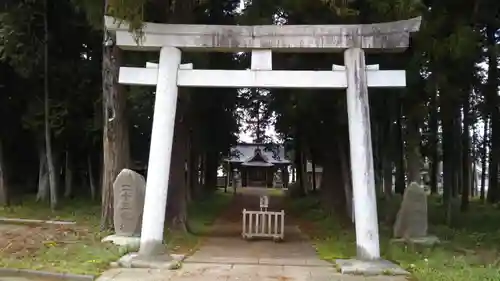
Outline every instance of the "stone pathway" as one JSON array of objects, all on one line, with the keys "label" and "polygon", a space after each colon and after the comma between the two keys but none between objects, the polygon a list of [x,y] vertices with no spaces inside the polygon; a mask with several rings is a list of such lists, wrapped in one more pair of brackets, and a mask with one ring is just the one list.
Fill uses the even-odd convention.
[{"label": "stone pathway", "polygon": [[254,210],[259,210],[259,196],[263,194],[270,196],[269,211],[281,211],[283,207],[282,197],[269,195],[265,189],[257,188],[242,188],[233,200],[230,206],[214,224],[211,237],[206,238],[198,251],[184,261],[187,263],[215,263],[242,264],[253,265],[258,264],[292,266],[331,266],[330,263],[323,261],[318,258],[314,249],[306,237],[300,231],[298,227],[290,223],[285,214],[285,242],[278,243],[268,240],[258,240],[248,241],[241,238],[241,213],[243,208]]},{"label": "stone pathway", "polygon": [[[271,241],[246,241],[241,238],[241,212],[242,208],[253,209],[259,209],[259,196],[267,191],[259,188],[241,188],[224,214],[215,223],[211,235],[205,238],[199,250],[185,260],[181,269],[173,271],[152,269],[113,269],[105,272],[97,281],[161,281],[165,280],[180,281],[278,281],[405,281],[404,277],[383,276],[371,277],[340,275],[331,263],[318,259],[315,251],[310,242],[300,231],[298,227],[292,224],[285,218],[285,241],[281,243],[275,243]],[[283,206],[281,196],[270,196],[269,210],[281,210]]]},{"label": "stone pathway", "polygon": [[97,281],[402,281],[406,279],[400,277],[386,276],[368,277],[349,275],[340,275],[333,267],[280,266],[258,265],[198,263],[186,263],[181,269],[173,271],[153,269],[112,269],[105,272]]}]

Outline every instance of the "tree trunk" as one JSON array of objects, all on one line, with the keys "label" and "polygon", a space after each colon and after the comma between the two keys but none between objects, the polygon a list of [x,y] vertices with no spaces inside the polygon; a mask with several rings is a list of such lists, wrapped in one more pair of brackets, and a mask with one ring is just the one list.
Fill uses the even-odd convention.
[{"label": "tree trunk", "polygon": [[93,175],[92,167],[92,163],[90,155],[87,158],[88,179],[90,190],[90,195],[92,200],[95,200],[97,192],[96,193],[96,188]]},{"label": "tree trunk", "polygon": [[392,97],[386,97],[384,106],[388,108],[388,110],[384,116],[383,121],[381,141],[381,152],[382,168],[383,188],[383,192],[385,197],[391,197],[393,192],[393,179],[394,147],[395,139],[393,133],[395,128],[393,124],[394,115],[394,109],[390,106],[393,99]]},{"label": "tree trunk", "polygon": [[429,137],[429,143],[431,155],[429,172],[430,174],[430,188],[431,194],[437,194],[438,190],[439,167],[440,163],[439,155],[438,122],[437,89],[432,93],[430,106],[429,127],[430,134]]},{"label": "tree trunk", "polygon": [[200,174],[202,162],[202,156],[201,156],[199,151],[196,151],[196,153],[193,153],[192,171],[191,175],[192,179],[192,190],[191,195],[192,193],[192,198],[196,200],[200,198],[202,194],[202,188],[203,186],[200,180]]},{"label": "tree trunk", "polygon": [[186,176],[185,180],[186,184],[185,189],[186,187],[186,198],[187,202],[191,202],[191,201],[195,195],[193,193],[194,188],[193,190],[194,181],[193,183],[194,165],[194,158],[193,137],[192,131],[189,127],[187,135],[187,139],[186,146],[187,144],[186,157]]},{"label": "tree trunk", "polygon": [[454,174],[454,180],[455,182],[452,195],[456,199],[463,189],[463,173],[462,175],[463,168],[462,161],[463,157],[462,155],[463,151],[462,146],[462,142],[457,140],[462,140],[462,124],[461,107],[462,109],[461,103],[457,102],[454,107],[453,132],[453,138],[454,140],[453,145],[453,149],[455,153],[453,154],[454,158],[454,170],[453,168]]},{"label": "tree trunk", "polygon": [[[168,198],[166,214],[166,222],[171,230],[185,232],[187,231],[187,217],[186,194],[185,168],[187,148],[186,146],[188,129],[183,119],[184,111],[184,101],[178,101],[177,112],[172,148],[171,165],[169,180]],[[184,93],[180,92],[182,96]]]},{"label": "tree trunk", "polygon": [[314,156],[311,157],[312,179],[312,190],[315,191],[316,191],[316,164]]},{"label": "tree trunk", "polygon": [[69,149],[66,150],[65,163],[65,170],[64,174],[65,178],[65,190],[64,197],[67,198],[71,197],[73,192],[73,184],[72,186],[73,180],[73,174],[71,161]]},{"label": "tree trunk", "polygon": [[411,117],[410,117],[407,123],[407,144],[406,148],[407,152],[408,174],[408,183],[414,182],[420,185],[422,183],[421,179],[420,166],[421,162],[420,145],[420,130],[419,126],[418,121]]},{"label": "tree trunk", "polygon": [[206,186],[205,185],[205,179],[206,161],[206,153],[202,153],[204,154],[200,155],[198,171],[197,180],[198,178],[198,183],[200,190],[200,197],[202,194],[202,187]]},{"label": "tree trunk", "polygon": [[198,199],[201,195],[201,191],[199,182],[198,177],[199,173],[200,157],[200,152],[197,146],[198,143],[197,140],[198,135],[196,133],[196,124],[194,124],[194,118],[192,118],[192,114],[188,112],[189,116],[188,124],[191,125],[188,132],[188,136],[187,167],[187,178],[186,182],[188,190],[188,201]]},{"label": "tree trunk", "polygon": [[383,149],[382,158],[383,164],[382,162],[383,175],[384,193],[385,197],[391,197],[393,192],[393,166],[392,147],[392,143],[394,143],[392,136],[391,131],[393,131],[394,126],[390,122],[390,117],[386,126],[385,143]]},{"label": "tree trunk", "polygon": [[[350,189],[350,178],[346,178],[344,171],[349,167],[349,163],[345,163],[348,157],[341,157],[349,149],[342,145],[342,141],[340,138],[345,137],[346,133],[342,134],[338,133],[332,141],[328,141],[324,143],[321,151],[323,152],[322,163],[323,170],[322,177],[320,184],[321,199],[324,206],[327,210],[333,211],[339,218],[344,220],[350,218],[349,222],[352,222],[352,201],[351,204],[347,203],[352,200],[352,194],[347,194]],[[347,210],[350,204],[351,214]],[[344,170],[342,168],[344,164]]]},{"label": "tree trunk", "polygon": [[476,146],[477,142],[477,132],[473,125],[477,123],[476,115],[472,115],[471,120],[470,118],[471,124],[472,128],[473,126],[472,133],[472,138],[469,144],[469,146],[471,150],[471,185],[470,194],[471,198],[473,198],[477,197],[478,187],[477,163],[477,157],[478,159]]},{"label": "tree trunk", "polygon": [[103,159],[102,186],[101,190],[102,194],[101,201],[102,208],[101,217],[101,229],[107,229],[112,227],[113,223],[113,183],[116,177],[121,170],[129,166],[130,158],[128,127],[126,116],[126,98],[122,86],[118,84],[118,71],[120,64],[120,52],[119,48],[113,45],[105,45],[110,41],[116,42],[114,38],[110,38],[108,33],[105,33],[103,52],[102,70],[103,96],[103,114],[104,118],[103,139]]},{"label": "tree trunk", "polygon": [[383,153],[383,142],[385,137],[383,134],[385,124],[382,124],[383,121],[375,119],[373,116],[375,122],[372,130],[373,148],[374,169],[375,183],[376,194],[380,195],[384,194],[383,169],[383,164],[384,160]]},{"label": "tree trunk", "polygon": [[463,104],[463,119],[462,142],[462,178],[463,176],[462,184],[461,211],[466,212],[469,206],[469,195],[471,183],[471,168],[470,145],[470,136],[469,132],[470,128],[470,100],[469,93],[467,92],[464,99]]},{"label": "tree trunk", "polygon": [[304,147],[299,133],[298,132],[295,141],[294,140],[295,145],[295,157],[294,162],[296,169],[296,175],[299,188],[300,189],[296,190],[298,196],[304,196],[307,192],[306,190],[307,186],[307,180],[305,170],[304,155],[303,153]]},{"label": "tree trunk", "polygon": [[490,152],[488,189],[487,198],[489,203],[495,203],[500,200],[499,187],[500,147],[500,99],[498,95],[499,83],[498,56],[497,52],[498,46],[496,39],[496,34],[498,30],[497,26],[489,25],[486,29],[488,49],[488,78],[486,87],[487,103],[491,120],[491,148]]},{"label": "tree trunk", "polygon": [[404,151],[404,142],[402,134],[402,127],[401,106],[400,101],[398,101],[396,109],[397,114],[396,117],[395,131],[396,135],[396,141],[395,145],[396,149],[396,153],[394,153],[395,158],[396,170],[395,189],[396,193],[403,194],[406,186],[405,175]]},{"label": "tree trunk", "polygon": [[393,188],[393,168],[392,161],[390,156],[385,156],[384,154],[383,159],[383,176],[384,182],[383,180],[384,186],[384,193],[385,197],[390,197],[392,196]]},{"label": "tree trunk", "polygon": [[[352,184],[351,176],[350,171],[350,167],[351,165],[349,157],[349,145],[346,140],[343,142],[339,140],[337,143],[338,145],[339,162],[340,164],[343,186],[344,186],[345,204],[347,216],[349,217],[351,222],[354,222],[354,206]],[[342,202],[337,202],[339,208],[342,206]]]},{"label": "tree trunk", "polygon": [[[379,171],[381,170],[379,166],[379,158],[380,160],[379,154],[380,156],[379,149],[379,123],[372,112],[370,112],[371,128],[371,141],[372,151],[374,175],[374,185],[376,194],[379,195],[380,191],[380,182]],[[369,105],[372,106],[374,105]]]},{"label": "tree trunk", "polygon": [[494,136],[493,125],[494,121],[492,119],[491,122],[491,136],[490,140],[491,146],[489,153],[488,179],[488,190],[486,195],[487,201],[488,203],[493,204],[497,202],[498,200],[496,187],[497,189],[497,184],[493,183],[497,180],[498,176],[498,172],[497,165],[494,165],[495,160],[496,156],[493,154],[495,154],[493,150]]},{"label": "tree trunk", "polygon": [[40,145],[39,152],[39,168],[38,185],[38,189],[36,199],[36,201],[39,201],[46,202],[49,194],[49,184],[48,179],[47,162],[47,158],[45,152],[45,145]]},{"label": "tree trunk", "polygon": [[486,116],[484,119],[483,140],[481,150],[481,176],[480,199],[483,204],[485,201],[486,180],[487,170],[488,152],[487,154],[488,140],[488,134],[489,118]]},{"label": "tree trunk", "polygon": [[3,143],[1,139],[0,140],[0,206],[7,206],[9,203],[9,195],[7,181],[7,176],[4,163],[5,159],[3,153]]},{"label": "tree trunk", "polygon": [[208,149],[206,153],[206,159],[204,175],[205,176],[204,187],[204,192],[207,192],[215,190],[217,185],[217,176],[218,162],[217,151],[215,151],[213,147]]},{"label": "tree trunk", "polygon": [[454,165],[455,158],[454,141],[457,141],[454,137],[454,131],[453,124],[454,120],[453,107],[452,101],[446,100],[443,97],[443,101],[441,106],[442,110],[441,113],[442,123],[443,155],[443,196],[446,207],[446,220],[449,225],[451,223],[452,191],[456,183],[454,177],[455,176],[454,169],[455,163]]},{"label": "tree trunk", "polygon": [[49,69],[48,71],[49,63],[49,54],[48,50],[49,46],[48,39],[49,39],[48,20],[48,13],[47,0],[44,0],[44,13],[43,17],[44,23],[44,76],[43,84],[44,90],[44,127],[45,147],[47,160],[48,174],[49,178],[50,200],[50,205],[52,210],[56,209],[58,205],[57,183],[57,179],[53,156],[51,135],[50,112],[49,85]]}]

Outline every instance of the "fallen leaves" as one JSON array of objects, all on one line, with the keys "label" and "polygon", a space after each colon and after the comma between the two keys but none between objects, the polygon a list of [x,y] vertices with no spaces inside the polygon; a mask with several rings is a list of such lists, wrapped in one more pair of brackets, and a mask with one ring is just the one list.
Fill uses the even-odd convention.
[{"label": "fallen leaves", "polygon": [[32,256],[38,251],[44,248],[63,246],[69,243],[76,243],[80,241],[82,237],[85,237],[89,234],[87,229],[83,228],[62,226],[26,226],[12,225],[10,228],[4,225],[0,230],[0,255],[8,255],[19,259]]}]

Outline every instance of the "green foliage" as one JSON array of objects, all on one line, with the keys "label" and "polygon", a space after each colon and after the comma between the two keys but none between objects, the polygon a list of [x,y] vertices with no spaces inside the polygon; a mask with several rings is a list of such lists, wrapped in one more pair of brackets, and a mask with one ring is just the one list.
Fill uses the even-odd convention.
[{"label": "green foliage", "polygon": [[226,209],[232,199],[232,194],[223,192],[218,189],[216,192],[208,194],[207,196],[198,200],[191,202],[188,206],[188,213],[189,227],[191,232],[198,235],[203,234],[207,234],[211,230],[211,226],[214,222],[216,218],[220,215],[222,211]]},{"label": "green foliage", "polygon": [[[105,0],[107,1],[99,0],[71,0],[74,6],[77,10],[85,12],[88,22],[95,28],[101,30],[103,29],[103,19],[105,14],[119,20],[119,23],[128,23],[130,31],[136,33],[139,37],[142,36],[141,30],[144,22],[144,7],[148,0]],[[168,1],[164,10],[169,9]],[[106,3],[108,7],[105,7]],[[105,9],[107,13],[104,13]]]},{"label": "green foliage", "polygon": [[382,1],[378,0],[368,0],[370,14],[378,15],[375,18],[379,17],[385,19],[386,21],[397,20],[402,20],[412,18],[420,15],[424,7],[421,0],[386,0]]},{"label": "green foliage", "polygon": [[129,31],[136,33],[136,34],[139,39],[142,35],[142,28],[144,20],[144,6],[147,0],[108,0],[107,2],[108,6],[106,10],[106,14],[115,17],[121,21],[125,21],[129,26]]},{"label": "green foliage", "polygon": [[[71,0],[71,1],[75,8],[79,11],[85,12],[88,21],[94,28],[99,29],[103,29],[104,5],[105,5],[103,0]],[[141,2],[140,0],[135,2]]]},{"label": "green foliage", "polygon": [[[429,205],[430,233],[435,234],[444,241],[439,245],[432,248],[420,248],[409,245],[402,245],[391,243],[392,225],[384,223],[384,219],[387,215],[394,216],[400,203],[400,198],[396,197],[388,202],[379,202],[379,215],[382,256],[401,265],[405,269],[411,272],[415,280],[422,281],[447,280],[445,281],[478,280],[497,280],[500,273],[498,266],[500,262],[500,251],[499,247],[500,233],[496,226],[500,217],[500,213],[498,209],[472,202],[470,212],[463,214],[457,208],[454,215],[456,219],[451,227],[445,225],[444,207],[433,197],[429,197]],[[313,223],[305,231],[312,237],[318,252],[324,259],[333,261],[338,258],[349,258],[356,255],[355,233],[353,228],[341,228],[339,223],[322,209],[318,198],[310,196],[305,198],[289,202],[292,211],[306,221]]]},{"label": "green foliage", "polygon": [[22,76],[27,77],[31,75],[42,60],[42,51],[43,43],[41,34],[39,33],[40,27],[40,8],[38,4],[41,1],[23,0],[10,7],[0,12],[0,60],[8,62]]}]

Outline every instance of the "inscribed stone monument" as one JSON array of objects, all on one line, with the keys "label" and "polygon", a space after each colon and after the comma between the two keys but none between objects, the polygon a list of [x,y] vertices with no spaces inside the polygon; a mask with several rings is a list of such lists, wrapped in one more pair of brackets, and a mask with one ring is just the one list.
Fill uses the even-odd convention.
[{"label": "inscribed stone monument", "polygon": [[233,179],[232,183],[233,187],[233,191],[235,194],[238,187],[241,187],[241,179],[240,172],[236,169],[234,169],[233,174]]},{"label": "inscribed stone monument", "polygon": [[117,236],[140,236],[145,193],[146,182],[143,176],[129,169],[123,169],[118,175],[113,185],[114,205],[114,227]]},{"label": "inscribed stone monument", "polygon": [[273,186],[275,187],[282,188],[283,186],[283,182],[281,176],[281,170],[276,170],[278,171],[274,173],[273,180]]},{"label": "inscribed stone monument", "polygon": [[412,182],[405,190],[400,208],[398,212],[395,224],[393,229],[395,238],[421,238],[427,236],[428,225],[427,204],[427,196],[424,189],[414,182]]}]

